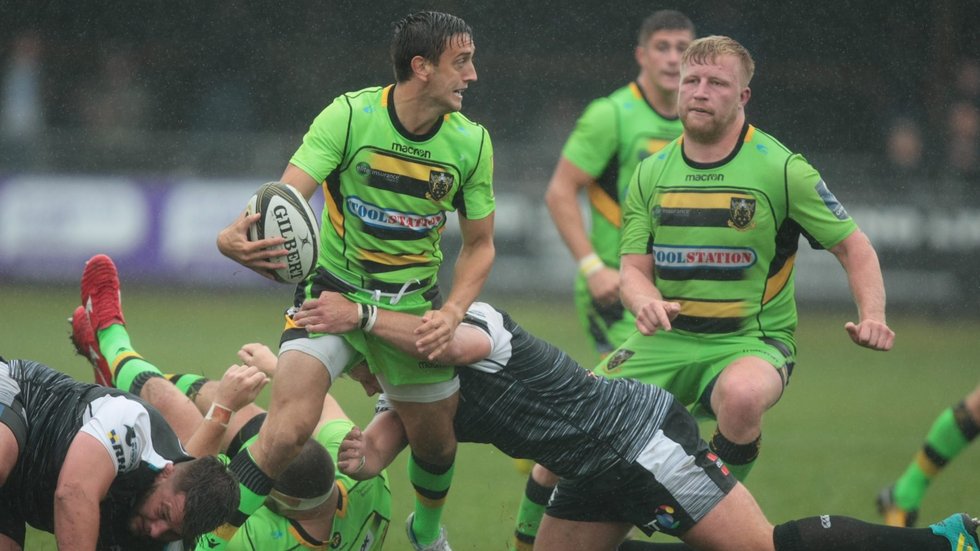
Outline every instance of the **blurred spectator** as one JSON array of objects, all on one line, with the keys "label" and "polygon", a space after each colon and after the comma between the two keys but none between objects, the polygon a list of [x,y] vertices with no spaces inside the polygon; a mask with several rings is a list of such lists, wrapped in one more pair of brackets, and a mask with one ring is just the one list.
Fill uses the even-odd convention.
[{"label": "blurred spectator", "polygon": [[980,61],[968,58],[960,61],[955,79],[954,88],[955,99],[967,101],[976,106],[980,105]]},{"label": "blurred spectator", "polygon": [[980,184],[980,107],[966,100],[960,100],[953,103],[947,112],[946,123],[946,146],[945,165],[948,176],[966,183],[975,184]]},{"label": "blurred spectator", "polygon": [[894,118],[888,127],[885,143],[884,159],[879,171],[884,184],[887,189],[909,191],[920,189],[928,173],[924,159],[924,145],[922,131],[917,121],[909,117],[902,116]]},{"label": "blurred spectator", "polygon": [[78,112],[81,123],[88,128],[102,130],[108,138],[120,138],[125,131],[148,128],[149,119],[150,95],[139,80],[139,66],[133,53],[128,48],[116,48],[106,53],[100,74],[87,84],[81,87],[78,96]]},{"label": "blurred spectator", "polygon": [[44,122],[41,88],[42,69],[41,64],[42,44],[37,32],[26,31],[13,38],[11,53],[4,69],[0,102],[0,134],[4,141],[23,144],[36,138],[43,128]]}]

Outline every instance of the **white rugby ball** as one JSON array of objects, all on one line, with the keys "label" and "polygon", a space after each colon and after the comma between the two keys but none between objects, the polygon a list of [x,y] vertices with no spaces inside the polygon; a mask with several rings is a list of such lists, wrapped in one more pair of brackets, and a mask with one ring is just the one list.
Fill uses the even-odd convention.
[{"label": "white rugby ball", "polygon": [[285,268],[269,271],[275,280],[285,283],[298,283],[307,277],[313,270],[316,265],[319,249],[319,228],[318,219],[307,201],[294,187],[280,182],[270,182],[262,185],[250,199],[246,207],[247,214],[261,213],[260,219],[249,227],[248,236],[250,242],[275,237],[282,237],[287,240],[281,245],[272,248],[290,251],[285,256],[273,257],[268,260],[286,264]]}]

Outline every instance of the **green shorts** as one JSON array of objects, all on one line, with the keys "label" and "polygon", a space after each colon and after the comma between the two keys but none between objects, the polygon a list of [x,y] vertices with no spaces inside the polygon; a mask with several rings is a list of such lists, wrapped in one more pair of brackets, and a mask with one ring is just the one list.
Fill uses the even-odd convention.
[{"label": "green shorts", "polygon": [[[381,374],[393,385],[440,383],[453,380],[456,368],[418,359],[399,350],[387,342],[371,334],[357,330],[340,335],[358,354],[364,357],[373,373]],[[438,287],[434,284],[428,288],[401,294],[395,304],[390,303],[395,299],[391,292],[377,297],[369,291],[352,289],[336,278],[318,269],[309,283],[298,288],[297,302],[301,304],[303,299],[311,298],[326,290],[341,292],[350,300],[364,304],[372,304],[384,309],[420,316],[442,304]],[[318,335],[311,333],[310,338]]]},{"label": "green shorts", "polygon": [[620,302],[607,306],[601,305],[595,302],[589,290],[586,278],[580,274],[575,279],[575,303],[580,322],[598,354],[602,356],[608,355],[625,341],[632,333],[636,332],[635,317]]},{"label": "green shorts", "polygon": [[742,357],[759,357],[781,371],[784,386],[788,379],[788,372],[794,362],[795,346],[783,342],[765,341],[758,337],[737,335],[707,337],[677,330],[669,331],[659,331],[650,337],[637,332],[625,341],[621,347],[602,361],[594,370],[596,374],[608,378],[631,378],[666,389],[682,403],[689,407],[698,404],[705,392],[725,367]]}]

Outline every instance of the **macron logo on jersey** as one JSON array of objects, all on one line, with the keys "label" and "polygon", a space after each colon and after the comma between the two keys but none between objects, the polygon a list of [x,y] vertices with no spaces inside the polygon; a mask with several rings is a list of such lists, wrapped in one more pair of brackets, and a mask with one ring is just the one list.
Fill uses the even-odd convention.
[{"label": "macron logo on jersey", "polygon": [[754,265],[757,259],[755,251],[747,248],[655,246],[653,252],[656,264],[659,268],[678,269],[693,269],[700,268],[723,269],[745,269]]},{"label": "macron logo on jersey", "polygon": [[445,213],[442,212],[428,216],[402,212],[390,209],[385,209],[365,201],[356,196],[348,197],[346,203],[348,211],[367,225],[379,228],[415,231],[419,233],[424,233],[443,224],[445,220]]}]

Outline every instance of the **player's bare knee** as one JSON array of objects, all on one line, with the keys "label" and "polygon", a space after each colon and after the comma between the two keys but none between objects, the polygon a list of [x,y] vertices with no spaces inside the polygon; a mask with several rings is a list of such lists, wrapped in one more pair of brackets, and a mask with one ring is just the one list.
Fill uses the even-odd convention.
[{"label": "player's bare knee", "polygon": [[410,442],[413,454],[427,462],[439,465],[444,465],[451,464],[455,459],[457,444],[454,437],[449,437],[445,440],[435,439],[420,439],[420,442]]}]

